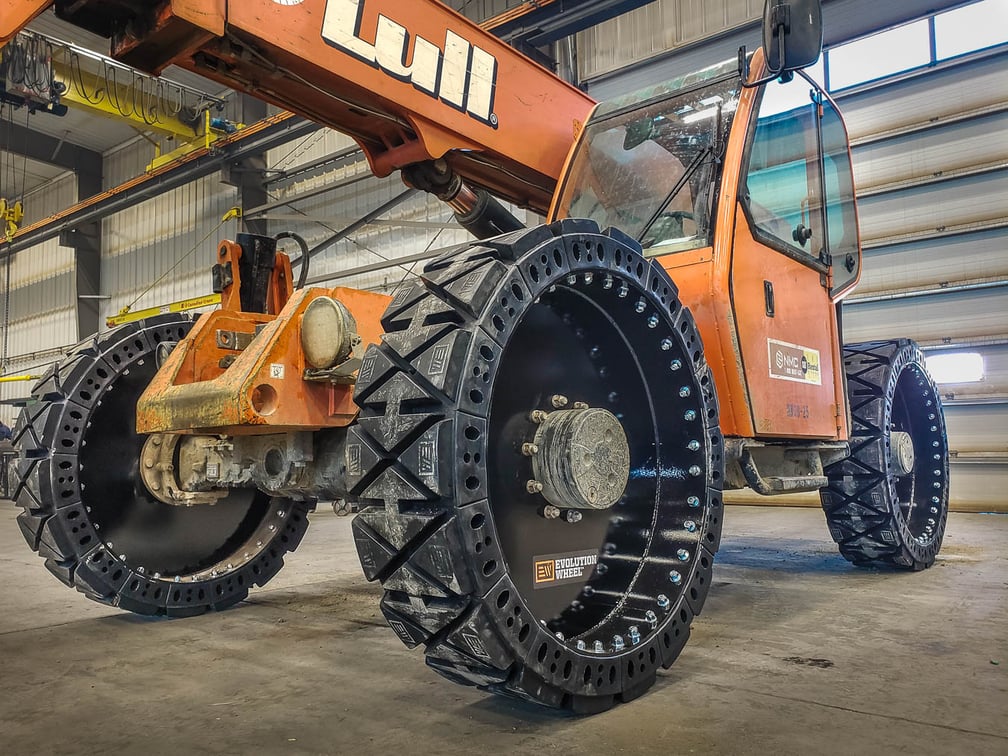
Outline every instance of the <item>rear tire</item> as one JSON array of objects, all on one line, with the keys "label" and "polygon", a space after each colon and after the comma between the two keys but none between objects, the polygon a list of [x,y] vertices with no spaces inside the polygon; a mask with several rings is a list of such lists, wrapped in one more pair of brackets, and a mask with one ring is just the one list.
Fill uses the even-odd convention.
[{"label": "rear tire", "polygon": [[138,474],[139,454],[146,437],[135,433],[135,403],[155,372],[155,354],[159,344],[177,342],[188,333],[192,322],[183,316],[166,315],[132,323],[78,345],[33,388],[33,401],[21,413],[13,436],[20,453],[14,497],[22,511],[17,520],[24,537],[58,579],[96,601],[144,615],[188,616],[229,606],[245,598],[252,584],[263,585],[283,566],[283,554],[297,547],[307,527],[306,504],[271,498],[254,490],[237,490],[213,506],[178,507],[158,501],[148,494]]},{"label": "rear tire", "polygon": [[[426,645],[426,663],[451,681],[582,713],[592,713],[639,696],[654,683],[657,668],[670,666],[681,651],[706,597],[721,530],[723,460],[714,389],[694,322],[661,266],[644,258],[634,240],[584,221],[567,221],[472,244],[428,265],[420,281],[400,287],[382,320],[387,335],[365,355],[354,396],[362,411],[347,440],[348,487],[363,506],[352,527],[365,576],[383,583],[382,612],[406,646]],[[519,449],[529,440],[531,410],[551,410],[551,397],[559,393],[614,414],[627,435],[631,473],[624,494],[611,509],[579,510],[584,518],[574,522],[542,517],[544,499],[526,489],[532,465]],[[584,571],[559,572],[554,557],[580,554]],[[537,570],[543,562],[554,566],[554,578]]]},{"label": "rear tire", "polygon": [[[821,491],[821,500],[831,533],[842,555],[854,564],[922,570],[932,565],[940,548],[947,520],[949,493],[949,452],[940,396],[925,367],[924,355],[917,345],[909,340],[848,345],[844,351],[848,393],[852,416],[851,456],[826,468],[829,486]],[[912,442],[913,463],[908,471],[902,468],[893,447],[893,432]]]}]

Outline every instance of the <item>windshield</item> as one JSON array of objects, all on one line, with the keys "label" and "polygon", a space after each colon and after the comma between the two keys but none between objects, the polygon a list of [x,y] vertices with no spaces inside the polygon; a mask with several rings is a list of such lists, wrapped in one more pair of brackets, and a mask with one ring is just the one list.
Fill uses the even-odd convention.
[{"label": "windshield", "polygon": [[624,108],[589,123],[575,158],[558,205],[558,217],[591,218],[603,228],[615,226],[658,254],[710,245],[711,203],[725,138],[738,103],[739,79],[736,75],[671,95],[638,108]]}]

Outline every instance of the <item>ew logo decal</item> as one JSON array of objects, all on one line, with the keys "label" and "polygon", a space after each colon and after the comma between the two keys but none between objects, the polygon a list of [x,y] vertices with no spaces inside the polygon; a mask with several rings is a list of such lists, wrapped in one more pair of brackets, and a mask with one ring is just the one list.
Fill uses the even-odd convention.
[{"label": "ew logo decal", "polygon": [[[498,126],[497,116],[493,111],[498,62],[490,53],[470,43],[450,29],[446,29],[443,48],[421,36],[413,35],[402,25],[383,15],[378,16],[376,36],[373,44],[361,38],[361,26],[365,0],[327,0],[321,35],[326,42],[398,80],[410,83],[417,89],[494,128]],[[407,65],[411,36],[413,40],[412,61]]]}]

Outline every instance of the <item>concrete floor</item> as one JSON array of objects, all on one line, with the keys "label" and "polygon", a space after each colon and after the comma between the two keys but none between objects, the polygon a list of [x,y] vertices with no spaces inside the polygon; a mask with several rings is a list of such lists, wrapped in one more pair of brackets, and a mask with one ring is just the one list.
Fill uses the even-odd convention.
[{"label": "concrete floor", "polygon": [[952,514],[942,555],[934,568],[919,574],[888,574],[851,568],[835,553],[818,510],[730,507],[712,594],[682,657],[644,698],[595,717],[578,720],[446,683],[424,666],[421,653],[404,648],[377,613],[378,588],[362,580],[353,550],[349,519],[319,511],[302,545],[271,585],[232,610],[187,620],[145,620],[91,603],[58,583],[26,548],[14,522],[15,508],[0,502],[0,752],[7,754],[173,753],[543,754],[820,754],[825,753],[1008,754],[1008,516]]}]

